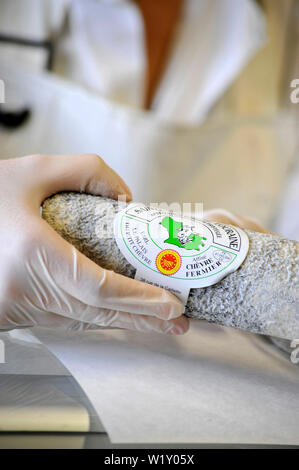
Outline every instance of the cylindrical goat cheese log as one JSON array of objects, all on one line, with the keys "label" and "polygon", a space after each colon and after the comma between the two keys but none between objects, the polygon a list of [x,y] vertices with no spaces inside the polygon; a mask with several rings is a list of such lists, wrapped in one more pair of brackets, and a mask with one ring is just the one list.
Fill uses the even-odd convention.
[{"label": "cylindrical goat cheese log", "polygon": [[[299,283],[298,242],[289,240],[279,236],[244,230],[249,239],[249,248],[246,258],[236,271],[229,274],[216,284],[208,287],[191,289],[185,311],[186,316],[248,331],[288,339],[299,338]],[[115,215],[120,210],[118,202],[106,198],[84,194],[68,192],[55,195],[45,201],[42,210],[42,216],[59,234],[89,258],[102,267],[133,278],[136,270],[126,259],[119,249],[114,237],[112,229]]]}]

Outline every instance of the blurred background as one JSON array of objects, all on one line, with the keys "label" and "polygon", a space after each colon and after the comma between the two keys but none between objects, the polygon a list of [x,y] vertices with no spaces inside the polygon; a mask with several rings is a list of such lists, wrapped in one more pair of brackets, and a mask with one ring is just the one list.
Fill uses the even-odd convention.
[{"label": "blurred background", "polygon": [[[145,202],[203,202],[205,209],[221,207],[238,214],[256,218],[273,231],[299,241],[299,0],[0,0],[0,76],[5,88],[4,102],[0,106],[0,159],[13,158],[32,153],[97,153],[124,178],[131,188],[135,200]],[[7,348],[7,363],[1,366],[0,409],[2,430],[77,431],[74,436],[48,435],[0,436],[0,447],[53,447],[112,446],[105,432],[111,424],[111,398],[115,392],[120,408],[128,395],[119,385],[128,372],[128,386],[142,392],[149,405],[148,414],[129,408],[131,427],[139,436],[143,417],[148,434],[147,416],[158,416],[162,442],[183,436],[185,443],[193,432],[199,442],[224,442],[298,444],[298,369],[264,338],[199,322],[193,326],[194,344],[176,339],[138,338],[123,332],[104,332],[96,350],[96,362],[91,362],[93,373],[100,377],[96,392],[98,410],[102,407],[100,419],[88,398],[66,368],[26,329],[1,334]],[[135,380],[135,365],[130,376],[133,355],[145,371],[143,389]],[[181,380],[189,367],[200,385],[189,387]],[[192,412],[201,408],[192,426],[185,419],[183,401]],[[80,363],[74,347],[64,337],[60,346]],[[118,420],[112,421],[127,436],[121,409]],[[86,430],[98,433],[96,442],[85,440]],[[157,383],[147,374],[148,370],[156,370]],[[55,346],[56,331],[45,345]],[[106,387],[110,402],[101,401]],[[154,394],[144,393],[153,385]],[[165,413],[159,414],[160,406],[165,407]],[[118,384],[112,391],[109,383]]]},{"label": "blurred background", "polygon": [[272,230],[295,239],[299,238],[299,132],[299,103],[291,101],[292,81],[299,78],[299,0],[293,0],[83,0],[0,0],[0,77],[5,83],[5,100],[0,109],[0,158],[10,158],[33,153],[98,153],[125,179],[132,189],[135,200],[147,202],[203,202],[205,209],[223,207],[238,214],[254,216]]}]

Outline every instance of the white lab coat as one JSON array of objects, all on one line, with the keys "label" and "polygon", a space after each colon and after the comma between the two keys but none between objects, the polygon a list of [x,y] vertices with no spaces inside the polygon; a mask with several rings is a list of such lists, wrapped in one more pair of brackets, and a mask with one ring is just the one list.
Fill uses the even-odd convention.
[{"label": "white lab coat", "polygon": [[[155,95],[152,112],[144,113],[141,109],[145,63],[142,26],[140,14],[134,4],[122,1],[64,0],[59,2],[34,0],[4,0],[1,7],[0,32],[37,39],[56,36],[54,70],[68,78],[68,82],[59,81],[53,75],[41,76],[40,72],[47,59],[47,52],[41,48],[24,48],[0,43],[2,70],[0,74],[6,82],[7,102],[26,102],[32,107],[33,115],[26,127],[13,133],[4,131],[1,135],[1,158],[31,153],[94,152],[100,154],[131,186],[135,199],[150,202],[203,202],[205,210],[222,205],[232,211],[253,216],[269,226],[273,220],[294,154],[295,133],[289,132],[288,117],[276,115],[258,119],[235,116],[216,123],[208,119],[203,123],[207,112],[250,58],[264,42],[265,36],[263,15],[252,0],[233,1],[187,0],[167,70]],[[70,25],[66,33],[60,33],[67,11]],[[70,81],[77,83],[80,88],[74,88]]]}]

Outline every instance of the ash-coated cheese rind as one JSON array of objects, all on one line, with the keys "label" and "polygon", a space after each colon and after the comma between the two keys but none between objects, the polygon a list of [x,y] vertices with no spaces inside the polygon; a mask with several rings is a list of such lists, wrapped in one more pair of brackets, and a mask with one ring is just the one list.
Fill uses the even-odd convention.
[{"label": "ash-coated cheese rind", "polygon": [[[274,235],[244,230],[249,237],[249,249],[246,259],[238,269],[213,286],[191,290],[186,307],[185,315],[191,318],[203,319],[212,322],[257,333],[292,339],[299,338],[299,267],[298,242]],[[120,251],[112,234],[113,220],[119,206],[117,202],[101,197],[71,192],[58,194],[46,200],[43,205],[42,216],[60,235],[88,257],[101,266],[132,278],[135,274],[135,269],[128,262]]]}]

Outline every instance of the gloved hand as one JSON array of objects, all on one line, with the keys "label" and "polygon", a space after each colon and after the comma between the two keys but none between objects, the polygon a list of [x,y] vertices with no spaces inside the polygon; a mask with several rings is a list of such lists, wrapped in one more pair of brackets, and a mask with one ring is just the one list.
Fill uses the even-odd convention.
[{"label": "gloved hand", "polygon": [[83,255],[59,236],[40,216],[40,206],[45,199],[54,193],[73,190],[115,198],[122,193],[131,199],[130,191],[121,178],[96,155],[76,155],[44,156],[34,155],[17,159],[0,161],[0,329],[10,329],[21,327],[39,326],[72,330],[81,330],[107,327],[175,334],[184,333],[188,328],[188,318],[181,316],[184,308],[181,302],[169,292],[103,269]]},{"label": "gloved hand", "polygon": [[271,233],[264,228],[259,222],[254,219],[250,217],[240,216],[232,213],[224,209],[220,208],[221,209],[215,209],[204,211],[203,218],[205,220],[216,222],[224,224],[230,224],[242,228],[258,232],[265,233]]}]

